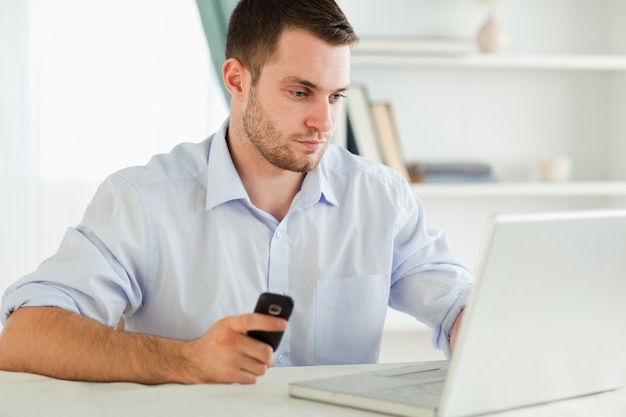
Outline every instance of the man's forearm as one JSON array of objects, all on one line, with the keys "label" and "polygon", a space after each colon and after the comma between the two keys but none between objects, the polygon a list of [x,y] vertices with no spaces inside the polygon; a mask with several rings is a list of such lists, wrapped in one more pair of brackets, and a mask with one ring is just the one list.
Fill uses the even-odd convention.
[{"label": "man's forearm", "polygon": [[0,337],[0,369],[13,371],[37,373],[63,379],[90,381],[130,381],[149,384],[172,382],[186,382],[183,352],[184,342],[124,332],[110,328],[93,320],[61,309],[49,307],[25,307],[17,310],[10,316]]}]

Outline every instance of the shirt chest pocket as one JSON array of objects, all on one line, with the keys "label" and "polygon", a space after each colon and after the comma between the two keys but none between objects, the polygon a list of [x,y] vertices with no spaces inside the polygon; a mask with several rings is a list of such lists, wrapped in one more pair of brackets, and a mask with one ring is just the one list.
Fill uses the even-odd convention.
[{"label": "shirt chest pocket", "polygon": [[387,309],[389,294],[389,284],[380,273],[379,275],[324,280],[317,283],[315,328],[316,334],[316,360],[318,364],[338,364],[373,363],[377,361],[380,348],[380,342]]}]

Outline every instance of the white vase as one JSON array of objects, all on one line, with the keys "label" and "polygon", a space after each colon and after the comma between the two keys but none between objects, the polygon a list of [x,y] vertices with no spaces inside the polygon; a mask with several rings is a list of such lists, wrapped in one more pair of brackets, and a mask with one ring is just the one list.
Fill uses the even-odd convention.
[{"label": "white vase", "polygon": [[477,41],[480,51],[484,53],[501,53],[505,51],[508,45],[508,34],[504,27],[497,20],[492,12],[490,12],[486,21],[478,33]]}]

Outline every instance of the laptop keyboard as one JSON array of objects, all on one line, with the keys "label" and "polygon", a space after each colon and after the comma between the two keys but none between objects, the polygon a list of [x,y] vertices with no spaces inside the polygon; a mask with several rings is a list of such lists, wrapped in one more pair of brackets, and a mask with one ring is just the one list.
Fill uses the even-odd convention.
[{"label": "laptop keyboard", "polygon": [[378,392],[380,397],[416,404],[434,406],[438,406],[444,384],[444,381],[436,381],[438,382],[423,383],[419,383],[399,386],[391,388],[386,388]]}]

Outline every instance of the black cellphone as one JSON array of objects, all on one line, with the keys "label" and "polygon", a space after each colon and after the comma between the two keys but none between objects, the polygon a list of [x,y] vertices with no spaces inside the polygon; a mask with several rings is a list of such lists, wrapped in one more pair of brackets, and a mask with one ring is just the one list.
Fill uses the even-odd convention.
[{"label": "black cellphone", "polygon": [[[261,294],[256,305],[255,312],[280,317],[288,320],[293,310],[293,300],[290,296],[266,292]],[[284,332],[251,331],[247,331],[249,336],[261,341],[270,345],[275,352],[278,347]]]}]

